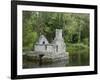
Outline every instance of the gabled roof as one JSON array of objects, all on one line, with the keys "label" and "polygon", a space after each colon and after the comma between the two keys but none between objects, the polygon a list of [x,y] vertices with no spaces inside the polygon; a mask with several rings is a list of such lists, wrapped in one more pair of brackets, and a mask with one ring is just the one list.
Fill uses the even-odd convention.
[{"label": "gabled roof", "polygon": [[44,41],[45,44],[49,44],[49,43],[45,36],[43,35],[42,34],[39,38],[37,43],[35,44],[43,44]]}]

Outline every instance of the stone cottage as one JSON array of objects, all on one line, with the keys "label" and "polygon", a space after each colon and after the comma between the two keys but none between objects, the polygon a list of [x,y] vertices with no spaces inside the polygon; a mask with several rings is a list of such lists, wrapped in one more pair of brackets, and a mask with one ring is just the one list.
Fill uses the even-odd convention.
[{"label": "stone cottage", "polygon": [[38,55],[43,54],[41,55],[45,55],[42,57],[46,58],[57,59],[68,59],[68,52],[66,52],[66,47],[62,34],[62,29],[56,29],[55,36],[54,40],[50,43],[48,41],[44,35],[42,35],[40,36],[38,41],[36,43],[34,47],[34,52]]}]

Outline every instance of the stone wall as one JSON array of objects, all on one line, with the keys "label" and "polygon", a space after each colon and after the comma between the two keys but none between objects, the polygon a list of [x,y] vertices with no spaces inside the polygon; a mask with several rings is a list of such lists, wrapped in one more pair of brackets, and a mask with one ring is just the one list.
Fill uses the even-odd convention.
[{"label": "stone wall", "polygon": [[35,47],[35,51],[44,52],[54,52],[55,50],[54,46],[52,45],[48,45],[44,44],[46,45],[42,44],[43,45],[39,44],[36,44]]}]

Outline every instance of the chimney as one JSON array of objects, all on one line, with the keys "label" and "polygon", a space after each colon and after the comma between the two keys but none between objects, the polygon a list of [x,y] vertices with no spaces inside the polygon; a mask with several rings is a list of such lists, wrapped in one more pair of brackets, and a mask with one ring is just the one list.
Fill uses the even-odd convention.
[{"label": "chimney", "polygon": [[56,39],[62,39],[62,29],[56,29]]}]

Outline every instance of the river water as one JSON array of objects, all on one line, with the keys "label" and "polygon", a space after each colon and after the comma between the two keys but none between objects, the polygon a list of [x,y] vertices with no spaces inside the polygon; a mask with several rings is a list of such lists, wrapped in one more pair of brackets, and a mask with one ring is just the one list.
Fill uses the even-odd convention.
[{"label": "river water", "polygon": [[38,63],[26,63],[23,65],[25,69],[26,68],[38,68],[51,67],[62,67],[66,66],[67,63],[68,65],[68,61],[64,60],[60,60],[62,61],[56,61],[52,63],[45,64],[41,64],[41,65]]},{"label": "river water", "polygon": [[[34,60],[31,60],[31,61],[27,60],[24,58],[24,60],[23,60],[23,68],[27,69],[26,68],[66,67],[65,66],[67,67],[67,66],[88,66],[89,65],[89,58],[87,57],[87,60],[86,57],[84,57],[82,55],[80,57],[78,55],[74,55],[74,56],[69,57],[69,60],[59,60],[51,63],[46,63],[45,65],[43,62],[42,64],[39,64],[39,61],[38,62],[34,62]],[[26,60],[26,61],[25,60]]]}]

